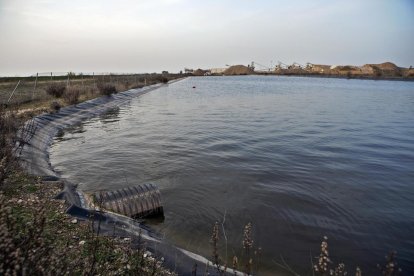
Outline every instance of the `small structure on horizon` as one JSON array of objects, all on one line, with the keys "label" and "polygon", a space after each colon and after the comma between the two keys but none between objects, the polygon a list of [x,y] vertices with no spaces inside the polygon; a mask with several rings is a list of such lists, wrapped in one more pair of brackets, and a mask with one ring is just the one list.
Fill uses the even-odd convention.
[{"label": "small structure on horizon", "polygon": [[193,69],[185,68],[184,69],[184,73],[187,74],[191,74],[195,71]]},{"label": "small structure on horizon", "polygon": [[224,72],[227,68],[211,68],[210,70],[211,74],[223,74]]}]

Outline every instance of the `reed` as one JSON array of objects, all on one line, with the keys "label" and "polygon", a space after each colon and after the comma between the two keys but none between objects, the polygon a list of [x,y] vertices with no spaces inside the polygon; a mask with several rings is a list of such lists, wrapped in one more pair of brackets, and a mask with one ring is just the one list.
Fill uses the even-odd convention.
[{"label": "reed", "polygon": [[109,96],[118,92],[115,85],[111,84],[100,84],[96,87],[98,87],[99,94]]},{"label": "reed", "polygon": [[63,100],[64,98],[65,102],[71,105],[76,104],[79,102],[79,98],[81,94],[81,89],[78,87],[69,87],[65,92],[63,95]]}]

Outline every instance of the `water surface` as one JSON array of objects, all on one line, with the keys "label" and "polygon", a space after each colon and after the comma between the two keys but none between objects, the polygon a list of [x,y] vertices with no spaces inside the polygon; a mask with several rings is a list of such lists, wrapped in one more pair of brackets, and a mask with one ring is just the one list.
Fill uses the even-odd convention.
[{"label": "water surface", "polygon": [[[213,77],[191,78],[156,90],[135,99],[129,104],[71,129],[57,139],[51,150],[51,160],[57,171],[86,191],[123,187],[132,184],[151,182],[159,186],[164,201],[165,217],[164,222],[148,222],[174,244],[208,257],[212,255],[209,243],[212,225],[225,217],[228,257],[242,254],[242,231],[245,224],[252,221],[254,234],[254,247],[261,247],[260,274],[269,275],[283,271],[274,262],[280,262],[280,255],[300,274],[310,274],[310,255],[317,256],[322,235],[328,236],[333,261],[344,261],[352,273],[357,263],[367,275],[377,271],[375,267],[392,248],[397,250],[400,264],[408,274],[414,273],[414,82],[404,82],[286,77],[243,76],[239,77]],[[220,236],[220,244],[224,244],[224,237]],[[221,254],[227,255],[224,245]]]}]

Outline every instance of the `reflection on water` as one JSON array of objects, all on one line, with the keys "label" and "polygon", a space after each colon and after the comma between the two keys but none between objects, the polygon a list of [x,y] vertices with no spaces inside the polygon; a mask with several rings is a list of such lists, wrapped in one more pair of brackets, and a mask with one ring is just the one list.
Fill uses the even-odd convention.
[{"label": "reflection on water", "polygon": [[104,124],[108,124],[112,123],[117,122],[120,120],[120,109],[119,107],[115,107],[111,109],[104,113],[99,116],[100,122]]},{"label": "reflection on water", "polygon": [[253,222],[254,246],[262,247],[261,274],[270,276],[281,269],[273,262],[281,256],[301,274],[309,274],[310,254],[317,255],[322,235],[328,235],[333,259],[347,263],[350,272],[358,263],[366,275],[377,273],[376,265],[391,248],[398,251],[400,263],[408,273],[414,272],[414,200],[414,83],[400,82],[283,77],[218,77],[192,78],[151,92],[108,115],[85,122],[79,131],[69,131],[52,147],[51,160],[57,170],[86,190],[108,189],[149,182],[155,183],[160,187],[165,207],[165,221],[151,225],[163,233],[168,239],[179,246],[206,256],[211,256],[209,245],[212,225],[226,214],[225,226],[228,242],[228,255],[241,254],[243,225]]},{"label": "reflection on water", "polygon": [[[82,135],[78,135],[76,134],[81,134],[86,132],[86,130],[83,124],[77,124],[73,126],[68,128],[64,131],[59,129],[55,137],[55,140],[58,142],[68,141],[73,139],[77,139],[83,141],[84,141],[84,137]],[[67,133],[71,133],[73,135],[67,135]]]}]

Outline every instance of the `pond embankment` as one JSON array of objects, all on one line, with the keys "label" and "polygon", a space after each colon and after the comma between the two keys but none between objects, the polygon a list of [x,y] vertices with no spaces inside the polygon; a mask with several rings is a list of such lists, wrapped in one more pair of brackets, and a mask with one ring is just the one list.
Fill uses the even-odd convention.
[{"label": "pond embankment", "polygon": [[[97,212],[88,208],[85,202],[83,193],[76,189],[76,183],[72,183],[60,177],[50,164],[48,150],[52,143],[54,137],[66,128],[80,123],[85,120],[99,115],[125,104],[135,98],[167,84],[157,84],[145,87],[94,99],[75,105],[62,108],[57,112],[39,115],[28,121],[21,130],[20,135],[26,137],[30,136],[29,142],[19,149],[19,158],[21,165],[27,173],[40,177],[40,181],[61,185],[62,189],[58,198],[65,201],[69,207],[66,212],[73,217],[85,221],[94,221],[95,228],[99,223],[99,235],[125,237],[131,240],[139,240],[145,244],[145,250],[156,256],[162,256],[164,265],[179,273],[188,273],[194,265],[205,266],[208,260],[195,254],[173,246],[136,220],[111,212]],[[169,83],[181,80],[177,79]]]}]

